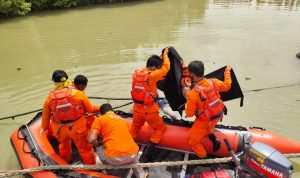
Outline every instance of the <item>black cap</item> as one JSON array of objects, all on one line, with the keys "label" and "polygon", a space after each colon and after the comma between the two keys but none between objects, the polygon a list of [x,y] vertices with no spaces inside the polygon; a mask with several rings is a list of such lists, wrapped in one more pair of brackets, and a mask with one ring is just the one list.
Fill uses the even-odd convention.
[{"label": "black cap", "polygon": [[52,78],[52,80],[55,82],[62,82],[61,80],[64,76],[67,80],[68,78],[68,76],[65,71],[61,70],[57,70],[53,73]]}]

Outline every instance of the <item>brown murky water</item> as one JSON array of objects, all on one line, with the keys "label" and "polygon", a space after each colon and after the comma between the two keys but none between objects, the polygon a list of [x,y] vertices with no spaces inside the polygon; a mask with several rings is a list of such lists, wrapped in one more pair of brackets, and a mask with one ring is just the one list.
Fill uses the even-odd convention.
[{"label": "brown murky water", "polygon": [[[173,45],[186,61],[200,59],[204,61],[207,73],[221,67],[228,63],[232,65],[238,77],[245,95],[245,101],[243,109],[239,107],[239,101],[226,102],[230,113],[223,122],[226,124],[263,127],[281,135],[300,142],[300,60],[295,57],[296,52],[300,52],[300,4],[299,0],[283,1],[269,1],[201,0],[165,0],[163,1],[144,1],[138,2],[40,13],[29,16],[0,21],[0,117],[13,115],[41,108],[46,95],[53,86],[50,80],[52,72],[57,69],[65,69],[72,80],[78,73],[86,75],[89,79],[89,85],[86,91],[89,96],[124,97],[130,97],[130,79],[134,68],[144,66],[148,56],[154,53],[158,54],[164,46]],[[18,163],[9,141],[10,134],[21,125],[31,119],[34,115],[28,115],[11,120],[0,121],[1,134],[0,139],[0,169],[9,169],[18,168]],[[300,159],[293,159],[296,173],[292,177],[300,177]],[[292,86],[254,92],[250,90],[288,85],[296,84]],[[96,105],[107,101],[93,100]],[[124,102],[113,102],[115,106]]]}]

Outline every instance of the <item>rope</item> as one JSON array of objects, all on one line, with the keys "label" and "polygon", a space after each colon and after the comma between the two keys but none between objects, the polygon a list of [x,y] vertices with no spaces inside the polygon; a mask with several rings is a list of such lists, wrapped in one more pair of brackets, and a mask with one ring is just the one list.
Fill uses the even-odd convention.
[{"label": "rope", "polygon": [[[115,107],[113,107],[113,109],[117,109],[131,104],[134,102],[129,102],[127,103],[126,103],[122,105]],[[85,116],[85,118],[91,117],[94,116],[99,115],[102,113],[98,112],[96,113]]]},{"label": "rope", "polygon": [[115,107],[112,109],[117,109],[131,104],[134,102],[129,102],[127,103],[126,103],[122,105]]},{"label": "rope", "polygon": [[[260,91],[274,89],[288,87],[300,85],[300,83],[295,83],[293,84],[289,84],[277,86],[264,88],[249,90],[245,90],[242,92],[258,92]],[[17,117],[21,116],[26,115],[37,112],[42,111],[42,109],[39,109],[35,110],[27,112],[24,113],[11,116],[4,117],[0,118],[0,120],[10,119],[10,118],[14,120],[15,117]],[[112,100],[132,100],[132,98],[117,98],[101,97],[96,97],[92,96],[88,98],[92,99],[96,99],[109,100],[107,101]],[[183,105],[178,108],[179,110]],[[295,100],[298,101],[300,100]]]},{"label": "rope", "polygon": [[257,92],[265,90],[275,89],[287,87],[295,86],[300,85],[300,83],[296,83],[292,84],[289,84],[277,86],[264,88],[249,90],[245,90],[242,92]]},{"label": "rope", "polygon": [[55,165],[43,166],[32,168],[20,170],[10,170],[4,171],[6,170],[0,170],[0,178],[3,177],[9,177],[33,172],[37,172],[47,170],[92,170],[113,169],[119,169],[143,167],[151,167],[172,166],[189,165],[204,164],[223,163],[230,162],[232,158],[231,157],[228,157],[224,158],[209,159],[199,160],[181,161],[169,162],[163,162],[143,163],[131,164],[118,166],[106,165]]},{"label": "rope", "polygon": [[17,117],[30,114],[32,113],[36,113],[37,112],[42,111],[42,109],[38,109],[36,110],[35,110],[27,112],[24,113],[11,116],[4,117],[0,118],[0,120],[10,119],[10,118],[14,120],[15,117]]},{"label": "rope", "polygon": [[[39,109],[35,110],[19,114],[11,116],[4,117],[0,118],[0,120],[10,119],[14,120],[15,118],[16,117],[17,117],[30,114],[32,113],[36,113],[37,112],[42,111],[42,109]],[[127,103],[126,103],[122,105],[114,107],[113,109],[117,109],[131,104],[134,102],[129,102]],[[95,113],[95,114],[87,116],[88,117],[96,115],[98,115],[101,113]]]},{"label": "rope", "polygon": [[87,98],[92,99],[96,99],[109,100],[132,100],[132,98],[116,98],[102,97],[95,97],[91,96]]},{"label": "rope", "polygon": [[293,153],[289,154],[284,154],[284,156],[286,156],[288,158],[299,158],[300,157],[300,153]]},{"label": "rope", "polygon": [[[144,163],[130,164],[118,166],[106,165],[56,165],[42,166],[38,167],[19,170],[0,170],[0,178],[3,177],[8,177],[29,173],[42,171],[49,170],[47,171],[60,170],[92,170],[113,169],[124,169],[142,167],[152,167],[173,166],[192,165],[205,164],[209,164],[224,163],[231,162],[233,158],[229,157],[223,157],[225,158],[204,159],[197,160],[181,161],[173,161],[162,162]],[[296,158],[300,157],[300,153],[294,153],[290,154],[283,154],[288,158]]]}]

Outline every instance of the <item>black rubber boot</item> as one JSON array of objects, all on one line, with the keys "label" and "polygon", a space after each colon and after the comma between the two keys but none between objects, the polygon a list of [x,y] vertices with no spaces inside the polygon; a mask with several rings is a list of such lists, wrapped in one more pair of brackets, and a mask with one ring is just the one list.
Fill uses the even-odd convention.
[{"label": "black rubber boot", "polygon": [[140,162],[144,163],[146,162],[150,162],[154,160],[156,153],[156,148],[155,148],[157,144],[150,141],[150,142],[142,155],[140,159]]},{"label": "black rubber boot", "polygon": [[213,134],[209,134],[209,139],[212,141],[213,145],[213,152],[214,152],[220,149],[221,145],[221,144],[217,137]]}]

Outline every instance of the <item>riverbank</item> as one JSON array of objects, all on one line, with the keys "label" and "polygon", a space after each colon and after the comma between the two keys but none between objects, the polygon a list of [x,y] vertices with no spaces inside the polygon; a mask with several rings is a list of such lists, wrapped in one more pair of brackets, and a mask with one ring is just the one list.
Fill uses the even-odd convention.
[{"label": "riverbank", "polygon": [[76,7],[89,6],[103,4],[107,4],[120,3],[136,1],[138,0],[51,0],[53,1],[47,0],[7,0],[5,1],[0,1],[0,18],[7,18],[15,16],[23,16],[33,12],[41,11],[59,9],[72,8]]}]

